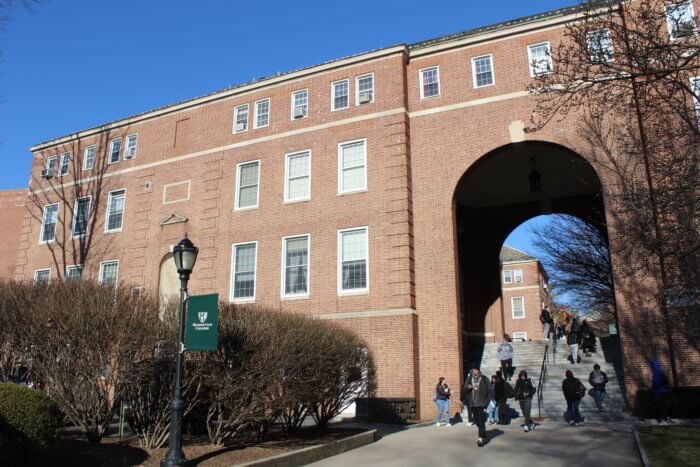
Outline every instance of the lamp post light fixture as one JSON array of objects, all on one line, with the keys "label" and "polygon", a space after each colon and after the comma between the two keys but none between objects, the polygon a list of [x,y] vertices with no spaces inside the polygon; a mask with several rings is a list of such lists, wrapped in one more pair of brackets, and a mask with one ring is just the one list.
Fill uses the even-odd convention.
[{"label": "lamp post light fixture", "polygon": [[181,284],[180,289],[178,342],[175,382],[171,407],[171,425],[168,451],[160,463],[160,467],[187,466],[187,461],[182,450],[182,417],[184,409],[184,402],[182,398],[182,379],[184,368],[184,339],[186,319],[185,315],[187,296],[187,284],[195,264],[198,252],[198,248],[189,240],[186,235],[173,249],[173,256]]}]

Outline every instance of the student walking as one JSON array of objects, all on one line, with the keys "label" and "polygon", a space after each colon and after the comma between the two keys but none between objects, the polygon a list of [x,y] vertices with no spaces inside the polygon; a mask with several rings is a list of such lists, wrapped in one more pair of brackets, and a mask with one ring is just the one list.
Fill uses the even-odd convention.
[{"label": "student walking", "polygon": [[524,431],[527,432],[534,430],[535,426],[531,418],[532,399],[536,392],[536,388],[532,381],[528,376],[526,370],[521,370],[519,374],[515,389],[515,398],[519,403],[523,415],[525,420]]},{"label": "student walking", "polygon": [[498,424],[504,425],[508,423],[507,408],[507,399],[514,396],[512,386],[503,379],[501,371],[497,371],[496,374],[497,379],[494,392],[498,408]]},{"label": "student walking", "polygon": [[[491,425],[497,422],[498,418],[497,419],[498,398],[496,395],[496,388],[498,383],[498,379],[496,375],[492,375],[491,380],[489,385],[488,398],[489,401],[487,407],[487,422]],[[501,386],[501,392],[502,390],[502,384]]]},{"label": "student walking", "polygon": [[469,363],[464,382],[462,386],[462,408],[463,406],[462,415],[463,418],[466,411],[466,419],[463,419],[465,425],[469,426],[473,426],[473,416],[469,402],[470,395],[466,392],[466,387],[471,377],[473,365]]},{"label": "student walking", "polygon": [[546,307],[541,310],[540,321],[543,326],[543,340],[549,340],[550,334],[554,334],[553,331],[553,320],[549,312]]},{"label": "student walking", "polygon": [[472,373],[466,385],[465,390],[467,397],[462,399],[469,404],[474,421],[478,428],[478,436],[477,445],[480,447],[484,445],[486,435],[485,430],[486,412],[486,408],[489,402],[489,389],[487,381],[478,368],[473,368]]},{"label": "student walking", "polygon": [[497,356],[501,363],[501,369],[504,379],[510,380],[512,376],[512,364],[514,351],[512,346],[510,343],[507,334],[497,349]]},{"label": "student walking", "polygon": [[567,404],[567,408],[565,416],[571,426],[577,426],[584,421],[580,414],[579,409],[580,400],[585,396],[586,389],[579,379],[575,378],[571,370],[566,370],[566,376],[562,383],[562,390]]},{"label": "student walking", "polygon": [[450,390],[445,377],[440,377],[437,385],[435,389],[433,398],[436,404],[437,414],[435,421],[435,426],[440,426],[443,413],[445,416],[445,426],[451,426],[450,419],[449,398],[450,400]]},{"label": "student walking", "polygon": [[580,363],[580,358],[578,354],[579,340],[578,334],[572,327],[567,336],[567,343],[570,348],[570,358],[572,364],[576,364]]},{"label": "student walking", "polygon": [[655,359],[656,360],[651,360],[650,364],[653,373],[652,376],[651,393],[650,404],[657,416],[658,423],[662,425],[667,425],[670,421],[668,414],[668,397],[670,390],[668,380],[662,369],[659,361]]},{"label": "student walking", "polygon": [[608,378],[605,372],[601,371],[600,366],[601,365],[595,364],[592,371],[589,376],[589,383],[592,387],[589,392],[589,393],[593,398],[599,411],[603,411],[603,407],[604,399],[606,394],[605,387],[608,382]]},{"label": "student walking", "polygon": [[584,353],[586,357],[590,357],[592,352],[596,352],[596,347],[595,334],[593,330],[586,320],[583,320],[581,327],[580,333],[581,343],[581,349]]}]

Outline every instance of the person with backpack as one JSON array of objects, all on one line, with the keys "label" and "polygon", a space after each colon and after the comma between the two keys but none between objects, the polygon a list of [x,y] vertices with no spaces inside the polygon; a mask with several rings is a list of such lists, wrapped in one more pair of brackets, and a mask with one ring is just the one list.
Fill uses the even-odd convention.
[{"label": "person with backpack", "polygon": [[518,376],[515,388],[515,398],[519,403],[523,415],[525,420],[524,431],[527,432],[534,430],[535,426],[531,418],[532,399],[536,392],[536,387],[530,378],[525,370],[521,370]]},{"label": "person with backpack", "polygon": [[449,401],[450,397],[450,390],[445,377],[440,377],[433,394],[433,400],[436,402],[437,414],[435,421],[435,426],[440,426],[441,424],[442,415],[444,414],[446,419],[445,424],[447,426],[451,426],[450,419]]},{"label": "person with backpack", "polygon": [[510,343],[507,334],[497,349],[497,356],[501,363],[501,369],[504,379],[509,381],[512,376],[512,364],[514,351],[512,346]]},{"label": "person with backpack", "polygon": [[580,333],[581,341],[581,349],[584,353],[586,357],[590,357],[592,352],[596,352],[596,347],[595,334],[593,330],[588,323],[587,320],[583,320],[581,327]]},{"label": "person with backpack", "polygon": [[580,357],[578,353],[579,341],[578,333],[572,327],[567,336],[567,343],[570,348],[570,360],[572,364],[576,364],[580,363]]},{"label": "person with backpack", "polygon": [[540,316],[540,321],[543,326],[543,340],[549,340],[550,333],[552,333],[553,329],[553,320],[549,312],[546,307],[542,309]]},{"label": "person with backpack", "polygon": [[474,422],[478,427],[478,436],[477,445],[481,448],[485,443],[485,439],[486,435],[485,431],[486,411],[489,401],[489,384],[478,368],[474,367],[465,387],[464,391],[467,397],[463,397],[463,403],[467,403],[470,407]]},{"label": "person with backpack", "polygon": [[497,371],[496,376],[497,380],[494,391],[498,408],[498,425],[504,425],[508,424],[507,399],[514,397],[514,391],[511,385],[503,379],[501,371]]},{"label": "person with backpack", "polygon": [[669,424],[670,420],[668,414],[668,397],[670,390],[668,379],[662,369],[659,361],[655,359],[650,361],[650,365],[652,369],[652,374],[651,393],[650,404],[653,410],[657,415],[658,424],[665,425]]},{"label": "person with backpack", "polygon": [[584,421],[579,412],[579,406],[581,399],[586,395],[586,389],[582,382],[577,378],[575,378],[571,370],[566,370],[566,376],[562,383],[562,389],[567,405],[565,417],[569,422],[569,426],[576,426]]},{"label": "person with backpack", "polygon": [[589,376],[589,383],[592,387],[589,392],[593,398],[599,411],[603,411],[603,404],[606,393],[605,387],[608,382],[608,378],[605,372],[601,371],[599,364],[595,364],[592,371]]},{"label": "person with backpack", "polygon": [[[472,363],[469,363],[467,368],[466,375],[464,382],[462,386],[462,413],[463,421],[466,426],[473,426],[473,415],[469,403],[468,399],[469,395],[467,393],[465,389],[471,376],[473,365]],[[466,411],[466,419],[464,416]]]}]

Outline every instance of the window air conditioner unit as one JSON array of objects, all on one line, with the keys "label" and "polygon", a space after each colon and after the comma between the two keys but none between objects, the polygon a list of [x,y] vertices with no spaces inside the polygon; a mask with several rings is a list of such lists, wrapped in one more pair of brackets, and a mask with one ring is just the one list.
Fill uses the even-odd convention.
[{"label": "window air conditioner unit", "polygon": [[124,159],[126,160],[133,159],[135,156],[136,150],[133,148],[129,149],[126,149],[124,152]]},{"label": "window air conditioner unit", "polygon": [[234,127],[234,131],[236,132],[240,132],[245,131],[246,127],[247,126],[243,123],[236,123]]},{"label": "window air conditioner unit", "polygon": [[369,91],[364,91],[359,93],[359,104],[362,104],[371,103],[372,99],[372,93]]},{"label": "window air conditioner unit", "polygon": [[41,173],[41,177],[48,180],[49,179],[53,178],[54,175],[53,170],[54,169],[45,168],[47,169],[42,169]]},{"label": "window air conditioner unit", "polygon": [[294,119],[302,118],[306,116],[306,111],[304,107],[298,107],[294,108],[294,115],[293,113]]}]

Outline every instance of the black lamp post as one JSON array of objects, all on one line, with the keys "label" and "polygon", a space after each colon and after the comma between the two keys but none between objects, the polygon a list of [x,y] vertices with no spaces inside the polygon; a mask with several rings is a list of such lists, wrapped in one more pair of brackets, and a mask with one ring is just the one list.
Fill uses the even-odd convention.
[{"label": "black lamp post", "polygon": [[182,449],[182,417],[184,409],[184,402],[182,398],[182,376],[184,369],[184,352],[185,314],[187,295],[187,284],[197,258],[198,250],[185,234],[185,238],[180,241],[173,249],[173,256],[181,284],[180,291],[179,320],[178,346],[177,355],[176,377],[171,408],[171,425],[169,441],[169,448],[165,456],[160,463],[161,467],[180,466],[188,465]]}]

